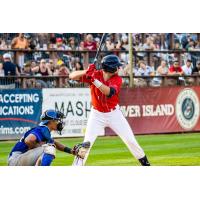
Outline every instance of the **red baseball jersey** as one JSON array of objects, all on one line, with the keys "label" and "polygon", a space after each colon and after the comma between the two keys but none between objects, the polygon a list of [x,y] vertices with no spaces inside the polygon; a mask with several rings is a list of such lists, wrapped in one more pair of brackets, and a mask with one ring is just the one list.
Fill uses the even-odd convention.
[{"label": "red baseball jersey", "polygon": [[113,87],[116,91],[115,95],[114,95],[111,97],[110,98],[103,94],[97,87],[92,84],[90,80],[87,79],[85,75],[80,78],[80,79],[81,82],[85,82],[90,84],[91,94],[91,99],[93,108],[101,112],[110,112],[113,108],[114,110],[115,106],[119,103],[119,94],[122,82],[122,78],[119,76],[117,74],[112,76],[109,80],[105,81],[103,77],[103,71],[99,69],[95,77],[105,85],[109,87]]},{"label": "red baseball jersey", "polygon": [[169,71],[172,72],[182,72],[182,69],[179,65],[177,68],[172,65],[171,67],[170,65]]},{"label": "red baseball jersey", "polygon": [[91,43],[87,42],[84,42],[84,48],[88,49],[89,50],[96,50],[97,48],[96,42],[89,42]]}]

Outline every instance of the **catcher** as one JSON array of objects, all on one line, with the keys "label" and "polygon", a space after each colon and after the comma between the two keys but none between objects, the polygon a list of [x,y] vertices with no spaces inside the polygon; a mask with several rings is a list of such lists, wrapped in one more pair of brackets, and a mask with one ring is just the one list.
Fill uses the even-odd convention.
[{"label": "catcher", "polygon": [[51,131],[58,131],[60,135],[64,126],[63,119],[65,118],[64,114],[58,111],[52,110],[47,110],[42,114],[41,119],[41,123],[37,127],[33,128],[24,134],[24,135],[15,145],[9,155],[8,162],[8,166],[50,166],[52,162],[56,156],[56,149],[79,157],[83,159],[88,150],[90,146],[90,142],[86,142],[79,144],[75,145],[72,149],[54,140],[51,136]]}]

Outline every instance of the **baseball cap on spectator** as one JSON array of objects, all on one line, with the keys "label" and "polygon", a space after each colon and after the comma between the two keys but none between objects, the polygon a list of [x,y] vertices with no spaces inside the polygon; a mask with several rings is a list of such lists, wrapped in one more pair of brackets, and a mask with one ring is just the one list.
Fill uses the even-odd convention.
[{"label": "baseball cap on spectator", "polygon": [[56,42],[58,43],[62,43],[63,42],[62,38],[56,38]]},{"label": "baseball cap on spectator", "polygon": [[9,53],[5,53],[4,55],[3,53],[3,58],[6,59],[11,59],[11,55]]},{"label": "baseball cap on spectator", "polygon": [[191,59],[187,59],[187,62],[192,62],[192,60]]},{"label": "baseball cap on spectator", "polygon": [[58,60],[57,62],[57,66],[58,64],[59,66],[63,64],[64,62],[62,60]]}]

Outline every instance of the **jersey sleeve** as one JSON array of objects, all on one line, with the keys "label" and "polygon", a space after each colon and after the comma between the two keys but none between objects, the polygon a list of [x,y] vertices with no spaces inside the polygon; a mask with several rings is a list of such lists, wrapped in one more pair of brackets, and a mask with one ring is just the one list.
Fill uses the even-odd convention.
[{"label": "jersey sleeve", "polygon": [[38,143],[42,141],[43,139],[42,135],[39,129],[37,128],[35,129],[29,133],[32,134],[36,137],[36,140]]},{"label": "jersey sleeve", "polygon": [[[94,73],[96,71],[96,67],[95,64],[90,64],[88,67],[87,72],[92,73]],[[86,75],[84,75],[80,78],[79,82],[80,80],[80,82],[91,83],[91,80],[86,78]]]},{"label": "jersey sleeve", "polygon": [[46,126],[42,126],[44,127],[41,127],[41,132],[43,136],[47,143],[54,143],[54,141],[51,137],[51,135],[49,130]]},{"label": "jersey sleeve", "polygon": [[120,90],[122,83],[122,78],[118,76],[114,77],[110,82],[109,87],[111,87],[115,89],[117,95],[120,91]]},{"label": "jersey sleeve", "polygon": [[84,76],[80,77],[79,82],[86,83],[87,83],[91,84],[91,80],[86,78],[86,75],[82,75]]}]

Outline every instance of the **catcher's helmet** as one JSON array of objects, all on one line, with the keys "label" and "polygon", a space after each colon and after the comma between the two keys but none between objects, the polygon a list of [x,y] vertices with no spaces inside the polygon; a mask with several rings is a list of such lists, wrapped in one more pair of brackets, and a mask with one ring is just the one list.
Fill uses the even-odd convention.
[{"label": "catcher's helmet", "polygon": [[42,114],[40,118],[41,121],[40,125],[47,125],[49,121],[53,120],[57,120],[58,122],[57,127],[57,131],[61,132],[64,127],[63,119],[65,118],[64,114],[62,112],[53,110],[48,110],[46,111]]},{"label": "catcher's helmet", "polygon": [[101,62],[103,70],[107,72],[113,73],[117,71],[117,68],[123,65],[120,61],[118,57],[119,56],[113,55],[109,55],[104,57],[103,58]]}]

